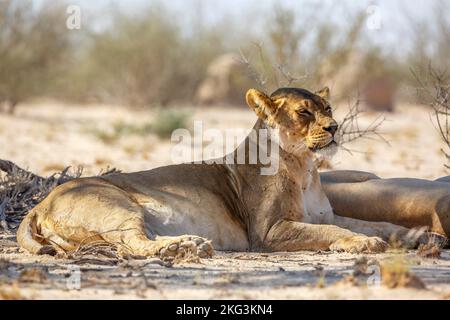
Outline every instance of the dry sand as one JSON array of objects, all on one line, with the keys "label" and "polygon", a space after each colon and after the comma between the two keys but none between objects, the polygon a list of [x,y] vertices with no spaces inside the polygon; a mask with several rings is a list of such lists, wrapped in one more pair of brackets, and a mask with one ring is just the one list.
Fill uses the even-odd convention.
[{"label": "dry sand", "polygon": [[[13,236],[0,233],[0,297],[47,298],[53,299],[70,298],[145,298],[149,299],[172,298],[188,298],[323,299],[380,299],[450,298],[450,251],[445,251],[440,259],[421,258],[413,251],[405,253],[410,269],[426,284],[426,289],[399,288],[390,290],[383,285],[366,285],[367,276],[360,277],[358,286],[348,280],[360,255],[314,252],[260,254],[254,253],[219,253],[212,259],[203,260],[199,263],[182,263],[169,267],[161,265],[158,260],[110,261],[109,265],[99,264],[99,261],[77,261],[81,274],[81,290],[70,290],[66,285],[72,261],[45,256],[39,257],[20,252]],[[0,158],[11,160],[23,167],[42,175],[50,174],[67,166],[83,166],[87,175],[97,173],[108,166],[127,171],[144,170],[171,163],[171,152],[173,144],[152,134],[130,134],[105,142],[104,135],[110,136],[117,125],[143,126],[151,122],[156,114],[146,111],[97,105],[81,106],[47,102],[19,106],[16,116],[0,114]],[[340,151],[332,160],[332,169],[355,169],[371,171],[383,177],[405,176],[432,179],[449,174],[444,165],[445,159],[441,151],[444,146],[431,122],[428,109],[421,106],[401,105],[395,113],[387,114],[381,130],[390,145],[381,141],[361,140],[348,146],[353,152]],[[256,118],[248,109],[216,107],[205,109],[187,108],[192,114],[191,120],[203,120],[203,128],[237,128],[250,129]],[[368,114],[361,121],[362,127],[377,118],[377,114]],[[388,259],[400,253],[368,256],[378,261]],[[345,105],[336,111],[337,118],[342,117]]]}]

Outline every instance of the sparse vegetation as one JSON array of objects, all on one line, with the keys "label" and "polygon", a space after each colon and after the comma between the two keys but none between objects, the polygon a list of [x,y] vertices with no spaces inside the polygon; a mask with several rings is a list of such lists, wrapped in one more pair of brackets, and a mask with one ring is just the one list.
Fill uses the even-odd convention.
[{"label": "sparse vegetation", "polygon": [[24,297],[21,292],[16,281],[12,284],[14,285],[0,284],[0,300],[17,300],[24,299]]},{"label": "sparse vegetation", "polygon": [[29,0],[6,0],[0,2],[0,102],[8,112],[13,113],[17,104],[27,99],[46,94],[54,89],[53,85],[56,78],[61,77],[72,47],[69,31],[65,26],[65,7],[63,2],[50,4],[50,1],[44,1],[39,7]]},{"label": "sparse vegetation", "polygon": [[[187,28],[177,17],[178,12],[158,0],[132,15],[113,10],[108,24],[101,28],[94,28],[93,17],[83,20],[83,29],[73,34],[65,27],[66,9],[64,1],[48,6],[46,1],[37,6],[30,0],[7,0],[0,2],[0,102],[10,110],[20,101],[41,96],[50,96],[83,102],[90,101],[148,107],[194,101],[196,91],[207,73],[209,62],[226,53],[242,53],[242,73],[249,75],[248,80],[239,79],[238,85],[259,87],[268,92],[284,85],[303,86],[313,89],[326,84],[332,87],[335,102],[346,99],[367,86],[371,79],[391,81],[393,89],[400,81],[406,86],[400,93],[400,99],[412,100],[411,89],[417,87],[409,72],[411,66],[422,79],[426,72],[428,63],[432,61],[443,69],[448,66],[449,43],[448,38],[449,23],[446,18],[450,6],[442,1],[434,3],[434,20],[429,23],[410,20],[412,44],[411,49],[403,49],[401,55],[393,48],[382,47],[371,40],[366,28],[366,12],[359,10],[345,12],[349,17],[345,25],[339,25],[331,18],[336,7],[308,5],[301,11],[277,4],[264,13],[252,17],[252,25],[264,25],[263,32],[236,30],[245,21],[236,21],[228,17],[213,23],[207,23],[200,17]],[[229,94],[242,92],[234,87]],[[424,96],[420,94],[417,101],[423,101]],[[357,69],[347,69],[348,64]],[[241,99],[228,99],[237,102]],[[255,79],[255,71],[259,74]]]},{"label": "sparse vegetation", "polygon": [[143,136],[152,133],[152,127],[151,123],[147,123],[142,125],[131,124],[121,121],[117,121],[119,122],[114,123],[111,130],[102,130],[98,129],[88,130],[104,143],[109,144],[114,143],[122,137],[124,136],[136,134],[135,135]]},{"label": "sparse vegetation", "polygon": [[413,74],[416,80],[419,84],[420,91],[429,103],[429,104],[432,109],[432,114],[431,119],[436,127],[445,145],[441,150],[447,161],[444,165],[447,169],[450,168],[450,118],[449,120],[450,112],[450,76],[446,71],[436,70],[429,64],[427,77],[423,78],[418,74],[413,71]]},{"label": "sparse vegetation", "polygon": [[392,289],[395,288],[400,288],[404,287],[408,288],[425,289],[425,285],[423,281],[413,273],[410,269],[408,261],[404,257],[400,256],[398,257],[394,257],[382,262],[381,265],[381,276],[382,284],[387,287]]},{"label": "sparse vegetation", "polygon": [[443,248],[435,243],[430,243],[428,244],[420,244],[417,250],[417,254],[422,257],[429,258],[439,258],[441,254],[441,249]]},{"label": "sparse vegetation", "polygon": [[340,147],[345,150],[351,152],[345,145],[346,145],[353,141],[360,139],[377,140],[387,142],[380,132],[380,127],[385,119],[383,115],[376,117],[369,125],[364,128],[360,127],[359,121],[364,112],[360,108],[360,101],[358,97],[353,103],[354,104],[349,104],[348,110],[342,120],[340,121],[338,130],[336,133],[336,139]]},{"label": "sparse vegetation", "polygon": [[170,138],[173,131],[180,128],[190,129],[189,118],[189,111],[172,108],[161,108],[155,111],[153,120],[147,123],[141,124],[133,124],[123,121],[115,122],[110,130],[98,130],[100,129],[88,130],[104,143],[109,144],[117,142],[122,137],[131,135],[146,136],[153,133],[162,139],[166,139]]},{"label": "sparse vegetation", "polygon": [[173,131],[179,128],[189,128],[189,115],[187,111],[171,108],[166,109],[160,109],[156,114],[151,126],[151,130],[157,135],[161,138],[170,138]]},{"label": "sparse vegetation", "polygon": [[184,34],[175,13],[170,11],[161,4],[154,4],[145,9],[139,14],[131,17],[119,12],[114,13],[110,27],[103,31],[93,33],[85,40],[89,42],[79,60],[79,66],[73,74],[78,93],[72,91],[72,96],[77,95],[82,100],[91,99],[103,102],[118,103],[133,106],[146,106],[163,105],[180,101],[191,100],[199,83],[205,76],[208,63],[222,51],[221,38],[214,34],[214,27],[210,32],[200,27],[202,31],[191,35]]}]

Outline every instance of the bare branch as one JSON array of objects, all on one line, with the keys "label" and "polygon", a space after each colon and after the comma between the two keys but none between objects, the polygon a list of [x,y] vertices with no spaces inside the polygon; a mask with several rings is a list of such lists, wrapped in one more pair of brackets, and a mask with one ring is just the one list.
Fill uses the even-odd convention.
[{"label": "bare branch", "polygon": [[[429,105],[432,109],[431,121],[434,121],[437,129],[448,150],[450,149],[450,121],[449,117],[450,113],[450,78],[446,70],[440,71],[435,69],[429,64],[428,71],[428,81],[422,80],[412,69],[411,72],[419,85],[421,90],[430,98]],[[443,149],[441,149],[448,163],[450,159],[450,154]],[[445,168],[450,168],[450,165],[444,164]]]},{"label": "bare branch", "polygon": [[[41,201],[57,186],[81,176],[83,171],[81,166],[73,170],[69,167],[46,178],[40,176],[21,168],[13,162],[0,159],[0,172],[4,172],[0,176],[0,230],[15,229],[30,209],[31,209]],[[101,171],[98,175],[104,175],[117,172],[117,170],[107,168],[106,171]]]},{"label": "bare branch", "polygon": [[379,131],[380,127],[386,119],[383,114],[382,114],[377,117],[366,127],[362,128],[359,123],[360,116],[364,113],[360,108],[360,101],[359,96],[353,104],[349,104],[349,108],[347,113],[344,117],[339,126],[338,131],[336,134],[336,139],[340,147],[346,151],[351,152],[350,149],[346,148],[345,145],[356,140],[361,139],[380,141],[387,143],[389,142],[383,137]]},{"label": "bare branch", "polygon": [[307,74],[300,76],[294,76],[288,71],[284,65],[280,64],[277,67],[278,70],[280,74],[284,77],[286,81],[283,85],[283,86],[287,87],[291,86],[295,83],[305,79],[309,77],[308,76]]},{"label": "bare branch", "polygon": [[282,62],[275,65],[271,63],[264,53],[263,46],[259,43],[253,43],[253,44],[257,51],[258,61],[257,65],[261,65],[261,68],[257,68],[244,53],[241,49],[240,52],[240,59],[237,61],[242,64],[245,68],[249,77],[253,80],[267,93],[270,91],[283,87],[288,87],[300,82],[308,78],[308,74],[300,75],[293,75],[287,66]]},{"label": "bare branch", "polygon": [[267,91],[266,82],[267,84],[267,79],[261,73],[256,70],[254,66],[250,63],[250,61],[246,55],[240,49],[240,57],[239,62],[243,65],[244,65],[247,71],[249,77],[252,79],[260,86],[266,91]]},{"label": "bare branch", "polygon": [[[338,131],[336,135],[336,139],[341,148],[350,152],[350,149],[346,148],[345,145],[358,139],[377,140],[381,140],[388,143],[378,131],[385,119],[383,115],[376,118],[368,127],[364,128],[360,127],[359,122],[359,117],[364,112],[360,110],[359,92],[358,97],[353,105],[349,104],[349,109],[347,113],[339,126]],[[280,86],[291,86],[294,84],[306,79],[309,75],[298,76],[294,76],[284,64],[280,63],[275,67],[271,66],[273,81],[269,81],[267,61],[261,44],[255,42],[254,45],[257,49],[260,62],[264,68],[263,72],[259,72],[255,65],[251,63],[250,59],[240,50],[240,58],[239,62],[245,66],[250,77],[268,93],[268,82],[273,82],[276,86],[275,90]],[[285,79],[280,85],[279,77]]]}]

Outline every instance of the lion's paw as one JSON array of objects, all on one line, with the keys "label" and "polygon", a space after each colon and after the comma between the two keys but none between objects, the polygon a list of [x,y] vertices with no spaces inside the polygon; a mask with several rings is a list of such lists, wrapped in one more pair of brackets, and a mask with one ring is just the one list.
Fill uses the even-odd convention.
[{"label": "lion's paw", "polygon": [[420,245],[435,245],[439,247],[443,247],[447,243],[447,239],[444,235],[437,233],[429,231],[425,226],[421,228],[414,228],[410,229],[408,233],[403,237],[402,242],[403,246],[407,248],[412,249],[416,248]]},{"label": "lion's paw", "polygon": [[213,256],[214,250],[212,245],[210,241],[204,238],[196,236],[181,236],[179,237],[170,237],[163,240],[163,244],[159,251],[159,256],[163,259],[171,259],[176,257],[180,258],[190,256],[188,255],[197,256],[203,258],[209,258]]},{"label": "lion's paw", "polygon": [[330,250],[335,251],[341,252],[358,253],[380,253],[385,251],[388,247],[388,245],[385,241],[378,237],[356,236],[352,236],[337,240],[330,246]]}]

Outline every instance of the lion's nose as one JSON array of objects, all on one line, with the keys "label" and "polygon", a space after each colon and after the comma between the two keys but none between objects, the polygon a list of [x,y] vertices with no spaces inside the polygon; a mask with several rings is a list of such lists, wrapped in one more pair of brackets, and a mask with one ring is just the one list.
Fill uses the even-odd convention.
[{"label": "lion's nose", "polygon": [[336,123],[332,123],[327,126],[322,128],[326,131],[329,132],[333,135],[334,135],[338,128],[338,125]]}]

